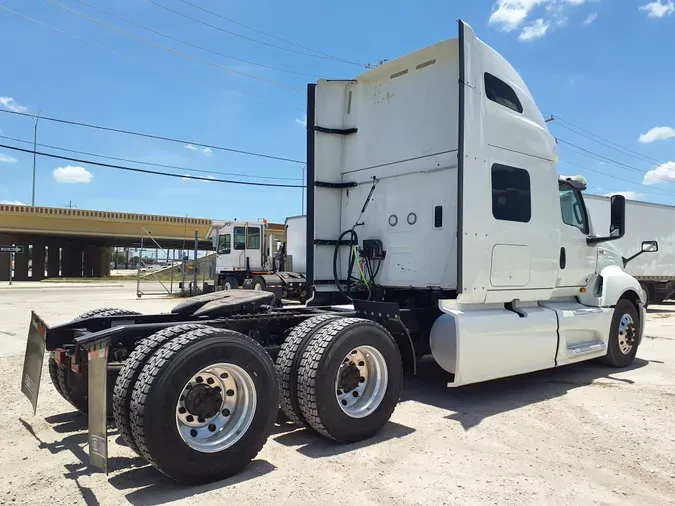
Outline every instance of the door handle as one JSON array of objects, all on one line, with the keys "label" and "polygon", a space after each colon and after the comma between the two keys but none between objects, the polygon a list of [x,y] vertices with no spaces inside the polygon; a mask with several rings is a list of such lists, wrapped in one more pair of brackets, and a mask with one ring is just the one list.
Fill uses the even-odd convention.
[{"label": "door handle", "polygon": [[561,269],[564,269],[566,265],[566,252],[564,247],[561,247],[560,252],[559,264]]}]

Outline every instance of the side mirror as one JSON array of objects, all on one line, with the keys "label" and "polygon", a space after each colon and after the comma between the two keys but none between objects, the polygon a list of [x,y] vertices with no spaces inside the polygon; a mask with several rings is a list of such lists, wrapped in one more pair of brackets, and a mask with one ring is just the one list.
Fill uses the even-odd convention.
[{"label": "side mirror", "polygon": [[214,249],[217,249],[218,241],[218,235],[216,235],[211,238],[211,242]]},{"label": "side mirror", "polygon": [[611,197],[610,233],[610,237],[617,239],[623,237],[625,232],[625,197],[622,195],[615,195]]},{"label": "side mirror", "polygon": [[643,253],[659,252],[658,251],[658,242],[656,241],[644,241],[643,240],[641,249]]},{"label": "side mirror", "polygon": [[589,237],[586,243],[590,245],[619,239],[623,237],[625,233],[625,197],[621,195],[615,195],[611,197],[610,204],[611,208],[610,215],[610,221],[609,236],[603,237]]}]

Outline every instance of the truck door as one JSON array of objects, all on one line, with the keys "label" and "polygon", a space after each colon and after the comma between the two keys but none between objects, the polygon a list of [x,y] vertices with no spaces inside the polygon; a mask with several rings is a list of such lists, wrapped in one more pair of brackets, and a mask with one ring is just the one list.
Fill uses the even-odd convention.
[{"label": "truck door", "polygon": [[590,230],[588,215],[581,192],[572,188],[569,183],[560,180],[559,185],[560,205],[562,224],[560,228],[560,246],[558,264],[558,274],[556,282],[556,288],[581,287],[586,285],[595,271],[597,259],[597,248],[593,245],[588,245],[587,240]]}]

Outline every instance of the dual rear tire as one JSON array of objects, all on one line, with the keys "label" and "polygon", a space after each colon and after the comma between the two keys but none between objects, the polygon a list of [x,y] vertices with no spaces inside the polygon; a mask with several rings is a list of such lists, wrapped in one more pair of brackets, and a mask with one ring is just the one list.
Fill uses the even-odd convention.
[{"label": "dual rear tire", "polygon": [[370,320],[323,315],[309,319],[295,329],[282,345],[276,364],[279,377],[281,408],[286,416],[295,423],[309,428],[324,436],[340,442],[348,443],[365,440],[377,434],[389,420],[399,400],[403,375],[401,355],[394,339],[387,329]]}]

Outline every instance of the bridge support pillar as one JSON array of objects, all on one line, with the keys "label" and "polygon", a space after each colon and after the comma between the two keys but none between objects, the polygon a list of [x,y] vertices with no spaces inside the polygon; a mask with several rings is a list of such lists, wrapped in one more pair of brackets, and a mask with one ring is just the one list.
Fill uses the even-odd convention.
[{"label": "bridge support pillar", "polygon": [[100,277],[109,277],[110,275],[111,250],[111,248],[105,247],[101,247],[100,250],[99,260],[100,270]]},{"label": "bridge support pillar", "polygon": [[45,247],[45,240],[39,237],[32,237],[30,242],[32,243],[32,260],[31,275],[30,279],[33,281],[39,281],[45,278],[45,264],[46,260]]},{"label": "bridge support pillar", "polygon": [[60,245],[58,241],[50,238],[46,240],[47,252],[47,277],[51,278],[55,278],[60,276]]},{"label": "bridge support pillar", "polygon": [[[10,270],[11,254],[7,253],[0,253],[0,281],[9,281],[10,277]],[[0,245],[9,245],[16,244],[17,237],[13,235],[9,234],[0,234]]]},{"label": "bridge support pillar", "polygon": [[82,277],[83,267],[82,263],[83,251],[82,245],[79,242],[74,241],[65,243],[62,249],[62,277]]},{"label": "bridge support pillar", "polygon": [[100,247],[91,245],[86,245],[84,249],[84,277],[100,277]]}]

